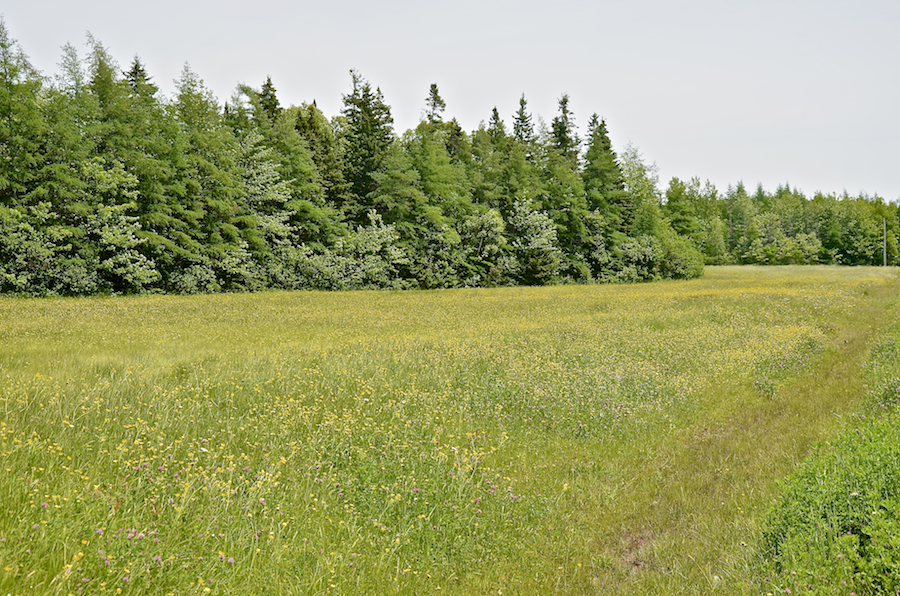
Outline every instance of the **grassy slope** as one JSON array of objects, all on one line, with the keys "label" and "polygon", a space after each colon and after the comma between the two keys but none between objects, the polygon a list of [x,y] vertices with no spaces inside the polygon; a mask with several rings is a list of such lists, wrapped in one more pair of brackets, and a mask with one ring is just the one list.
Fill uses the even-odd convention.
[{"label": "grassy slope", "polygon": [[756,593],[749,574],[758,519],[774,495],[774,483],[819,440],[834,435],[862,397],[859,363],[888,320],[896,317],[898,283],[895,270],[819,268],[712,268],[703,280],[642,285],[397,293],[281,293],[225,296],[63,300],[0,300],[2,451],[6,474],[0,482],[0,591],[15,593],[229,593],[254,585],[261,593],[538,593]]}]

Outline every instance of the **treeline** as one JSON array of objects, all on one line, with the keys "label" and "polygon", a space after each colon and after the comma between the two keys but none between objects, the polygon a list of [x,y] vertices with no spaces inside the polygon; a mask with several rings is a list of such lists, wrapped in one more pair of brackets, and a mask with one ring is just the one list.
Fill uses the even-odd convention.
[{"label": "treeline", "polygon": [[75,295],[100,293],[197,292],[285,289],[419,288],[630,281],[699,276],[705,262],[875,262],[870,227],[854,228],[855,222],[889,217],[896,256],[897,209],[875,200],[822,197],[810,201],[790,191],[749,196],[739,187],[720,197],[713,187],[673,181],[665,195],[659,191],[656,173],[631,146],[618,156],[613,150],[604,121],[592,115],[581,139],[565,94],[549,127],[533,121],[524,96],[508,127],[495,108],[487,123],[470,134],[444,116],[445,102],[432,84],[420,125],[398,137],[382,93],[354,71],[341,113],[329,120],[314,103],[282,107],[270,79],[258,89],[242,86],[221,106],[196,74],[185,66],[172,98],[164,98],[137,57],[124,71],[101,44],[92,38],[87,56],[66,45],[57,77],[50,81],[35,70],[0,21],[0,292]]},{"label": "treeline", "polygon": [[709,184],[702,185],[697,178],[685,183],[675,177],[670,183],[665,193],[663,212],[676,232],[689,238],[702,250],[706,264],[756,264],[771,265],[806,264],[881,265],[887,258],[887,265],[900,265],[898,258],[898,205],[886,202],[878,197],[816,194],[811,200],[786,185],[769,194],[760,185],[751,195],[741,183],[722,194]]}]

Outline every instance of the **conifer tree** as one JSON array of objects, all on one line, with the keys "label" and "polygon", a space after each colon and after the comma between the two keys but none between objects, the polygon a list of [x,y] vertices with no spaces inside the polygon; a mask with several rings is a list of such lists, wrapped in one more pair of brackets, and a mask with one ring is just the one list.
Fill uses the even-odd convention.
[{"label": "conifer tree", "polygon": [[256,234],[255,221],[247,216],[247,207],[243,202],[240,174],[236,161],[239,154],[236,137],[223,125],[222,114],[216,99],[196,74],[186,65],[177,84],[177,94],[172,109],[183,131],[185,158],[177,174],[183,185],[178,207],[180,219],[185,222],[189,239],[184,246],[189,252],[187,263],[176,269],[175,289],[182,292],[213,291],[220,289],[244,289],[258,287],[260,272],[255,269],[247,240]]},{"label": "conifer tree", "polygon": [[499,114],[496,105],[492,110],[491,117],[489,121],[487,130],[494,148],[502,151],[505,150],[508,144],[508,136],[505,124]]},{"label": "conifer tree", "polygon": [[421,124],[398,139],[383,95],[355,72],[340,114],[329,121],[314,103],[282,108],[270,76],[258,91],[245,87],[223,110],[198,76],[186,68],[171,100],[164,98],[137,56],[123,72],[103,45],[90,36],[86,60],[69,45],[63,52],[62,75],[51,85],[33,69],[0,22],[0,291],[68,294],[160,290],[184,292],[254,289],[266,287],[434,287],[697,275],[691,244],[672,230],[691,235],[715,261],[794,262],[832,258],[860,264],[874,260],[880,216],[897,229],[897,208],[875,204],[867,198],[809,202],[787,187],[770,193],[731,192],[724,198],[674,179],[662,204],[654,169],[630,149],[619,160],[611,147],[605,123],[594,115],[588,125],[584,160],[568,95],[563,95],[551,127],[533,123],[523,94],[508,131],[496,107],[477,130],[468,136],[455,119],[444,120],[446,105],[435,83],[430,86]]},{"label": "conifer tree", "polygon": [[351,71],[352,83],[352,93],[343,96],[344,105],[342,112],[346,125],[342,138],[344,150],[343,155],[344,178],[350,187],[347,201],[343,207],[349,222],[356,226],[365,223],[369,206],[368,197],[377,190],[378,184],[374,175],[381,171],[394,143],[393,120],[390,109],[384,101],[380,88],[373,90],[371,84],[360,76],[356,71]]},{"label": "conifer tree", "polygon": [[276,95],[276,91],[271,79],[268,75],[259,92],[259,102],[264,112],[270,121],[274,122],[281,113],[282,109]]},{"label": "conifer tree", "polygon": [[697,193],[697,188],[699,181],[691,185],[686,184],[676,177],[672,177],[665,194],[666,200],[663,212],[669,220],[674,231],[680,235],[694,238],[699,230],[699,224],[694,206],[694,198]]},{"label": "conifer tree", "polygon": [[428,123],[433,124],[442,122],[442,114],[446,108],[446,104],[439,94],[437,83],[432,83],[430,87],[429,96],[426,100],[426,118]]},{"label": "conifer tree", "polygon": [[553,119],[551,124],[552,144],[555,149],[568,160],[573,170],[578,170],[579,149],[581,141],[577,134],[574,121],[574,116],[568,106],[569,98],[568,94],[563,94],[559,101],[559,114]]},{"label": "conifer tree", "polygon": [[588,147],[585,155],[582,176],[584,183],[588,208],[599,212],[609,226],[608,233],[616,231],[624,231],[632,217],[627,194],[625,189],[622,171],[608,135],[605,120],[600,120],[595,112],[588,123]]},{"label": "conifer tree", "polygon": [[[660,215],[661,194],[658,187],[658,169],[655,163],[649,165],[645,163],[642,156],[637,148],[629,144],[625,149],[621,157],[621,169],[626,192],[626,203],[621,204],[619,210],[625,231],[630,235],[651,232]],[[633,228],[641,226],[643,228],[637,231]]]},{"label": "conifer tree", "polygon": [[17,44],[9,35],[4,22],[0,18],[0,147],[0,205],[11,206],[17,204],[35,188],[35,167],[40,161],[40,139],[46,132],[46,123],[39,108],[39,99],[43,86],[41,79]]},{"label": "conifer tree", "polygon": [[527,103],[524,94],[520,97],[519,104],[519,108],[514,116],[513,125],[513,135],[516,141],[525,146],[530,148],[533,144],[535,140],[535,134],[531,116],[527,110]]},{"label": "conifer tree", "polygon": [[427,122],[421,122],[415,131],[411,131],[404,136],[404,145],[411,158],[413,167],[418,171],[423,191],[431,204],[439,206],[444,213],[455,219],[461,219],[471,208],[466,172],[463,165],[452,160],[445,142],[445,131],[441,129],[435,130],[433,126]]},{"label": "conifer tree", "polygon": [[448,153],[453,161],[460,163],[465,163],[469,161],[471,157],[471,149],[470,142],[468,137],[457,120],[453,117],[445,126],[446,134],[445,141]]},{"label": "conifer tree", "polygon": [[153,97],[158,91],[158,87],[153,83],[152,78],[149,76],[139,58],[135,56],[132,62],[131,68],[125,73],[126,79],[131,87],[134,94],[141,97]]},{"label": "conifer tree", "polygon": [[344,178],[344,170],[341,153],[338,148],[338,142],[332,125],[314,102],[297,106],[293,106],[287,110],[288,119],[293,121],[295,129],[304,140],[310,151],[321,181],[326,200],[331,205],[340,210],[346,201],[349,187]]}]

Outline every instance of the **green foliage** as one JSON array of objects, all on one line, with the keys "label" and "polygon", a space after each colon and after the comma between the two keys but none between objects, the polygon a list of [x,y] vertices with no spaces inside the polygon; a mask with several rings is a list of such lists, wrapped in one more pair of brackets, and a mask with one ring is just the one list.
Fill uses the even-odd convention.
[{"label": "green foliage", "polygon": [[574,115],[568,107],[569,99],[568,94],[563,94],[559,100],[559,114],[553,118],[551,125],[551,131],[552,147],[564,157],[572,169],[578,169],[579,149],[581,142],[576,130],[574,120]]},{"label": "green foliage", "polygon": [[270,77],[267,77],[259,93],[259,102],[266,117],[271,121],[276,120],[282,111],[282,109],[276,95],[276,91]]},{"label": "green foliage", "polygon": [[659,266],[659,277],[666,279],[689,279],[699,277],[703,274],[704,260],[703,255],[689,238],[679,235],[669,227],[657,235],[660,255]]},{"label": "green foliage", "polygon": [[318,289],[339,290],[402,288],[409,286],[400,277],[401,270],[409,261],[406,254],[398,244],[400,236],[395,227],[384,223],[377,213],[369,211],[369,225],[360,227],[354,232],[338,240],[332,248],[319,253],[301,248],[296,258],[297,275],[300,279],[299,286]]},{"label": "green foliage", "polygon": [[126,211],[136,207],[133,203],[110,206],[101,205],[95,214],[90,216],[85,227],[89,234],[96,235],[96,244],[98,248],[98,271],[105,287],[109,291],[117,293],[140,293],[154,285],[161,277],[153,262],[137,249],[147,240],[138,236],[141,228],[137,217],[126,215]]},{"label": "green foliage", "polygon": [[636,238],[628,238],[613,247],[602,265],[600,280],[605,282],[622,283],[631,283],[658,279],[657,266],[659,259],[659,247],[653,236],[640,236]]},{"label": "green foliage", "polygon": [[41,161],[41,139],[47,134],[47,124],[41,109],[41,98],[43,82],[15,41],[11,39],[3,21],[0,18],[0,205],[11,206],[28,201],[38,177]]},{"label": "green foliage", "polygon": [[443,112],[446,108],[446,103],[440,96],[437,84],[432,83],[430,87],[428,98],[426,100],[426,118],[428,123],[433,124],[441,122]]},{"label": "green foliage", "polygon": [[620,159],[624,187],[627,194],[625,200],[619,210],[623,229],[627,233],[642,232],[638,229],[642,226],[646,229],[646,221],[642,223],[637,222],[638,212],[643,208],[645,216],[649,210],[655,213],[661,203],[661,194],[658,187],[658,169],[656,164],[646,164],[638,149],[632,145],[627,145]]},{"label": "green foliage", "polygon": [[70,257],[71,244],[67,242],[73,233],[65,227],[54,225],[49,203],[40,203],[26,208],[10,208],[0,205],[0,276],[3,292],[24,293],[43,295],[63,293],[73,288],[65,286],[64,279],[67,265],[72,264]]},{"label": "green foliage", "polygon": [[285,111],[285,119],[293,124],[296,130],[305,143],[310,152],[327,202],[336,209],[342,209],[348,198],[348,185],[344,178],[344,167],[336,136],[335,130],[324,115],[314,103],[292,106]]},{"label": "green foliage", "polygon": [[900,530],[900,444],[896,436],[897,414],[869,422],[850,432],[827,450],[823,450],[807,460],[783,487],[784,495],[770,514],[763,538],[764,573],[769,574],[775,586],[793,588],[794,593],[807,593],[804,588],[812,586],[808,593],[825,594],[845,594],[852,590],[862,594],[894,594],[900,578],[900,545],[897,540]]},{"label": "green foliage", "polygon": [[342,112],[346,125],[342,130],[340,139],[343,149],[343,178],[348,182],[350,195],[347,202],[343,207],[349,222],[362,223],[370,207],[367,198],[378,190],[377,174],[381,173],[395,140],[393,129],[393,118],[380,90],[375,89],[355,71],[351,71],[352,85],[351,93],[343,96],[344,106]]},{"label": "green foliage", "polygon": [[664,213],[669,220],[674,231],[680,235],[692,238],[698,235],[699,225],[694,205],[698,202],[697,192],[700,180],[695,179],[689,185],[674,177],[670,183],[665,195]]},{"label": "green foliage", "polygon": [[518,268],[518,262],[511,252],[511,248],[505,235],[506,225],[500,213],[495,209],[488,209],[481,213],[474,214],[463,221],[459,232],[465,271],[462,275],[461,281],[464,285],[488,287],[512,284],[514,275]]},{"label": "green foliage", "polygon": [[[880,265],[886,247],[889,264],[900,264],[898,207],[878,197],[817,195],[809,200],[787,185],[769,193],[759,185],[751,196],[742,183],[721,194],[711,184],[673,179],[662,194],[655,165],[648,165],[634,146],[615,153],[605,122],[594,113],[581,136],[565,94],[549,127],[534,123],[523,94],[508,129],[497,107],[477,130],[467,134],[455,119],[445,119],[446,105],[435,83],[430,86],[422,123],[397,138],[390,109],[380,90],[353,71],[341,113],[329,121],[314,102],[282,107],[270,77],[257,90],[242,84],[228,102],[221,106],[198,75],[185,66],[173,98],[163,97],[141,60],[135,57],[125,69],[89,34],[85,56],[66,44],[54,82],[39,75],[0,21],[0,206],[3,210],[4,291],[40,294],[175,292],[188,293],[310,287],[440,287],[640,280],[698,276],[704,263]],[[355,271],[346,259],[371,257],[366,250],[348,249],[348,239],[372,228],[371,211],[398,236],[393,244],[404,256],[372,274],[348,273],[352,281],[336,282],[333,271]]]},{"label": "green foliage", "polygon": [[511,245],[519,267],[515,274],[520,283],[527,285],[540,285],[557,282],[559,276],[563,254],[558,245],[557,230],[553,222],[548,215],[541,211],[533,208],[527,199],[522,198],[515,202],[513,212],[509,222],[509,228],[513,234]]},{"label": "green foliage", "polygon": [[607,221],[616,229],[623,229],[633,220],[633,206],[626,191],[622,171],[608,135],[605,120],[599,120],[595,113],[588,124],[589,139],[584,161],[583,177],[588,205],[592,209],[598,210]]},{"label": "green foliage", "polygon": [[[695,276],[701,273],[694,245],[707,264],[873,264],[900,264],[898,207],[878,197],[818,195],[809,200],[787,185],[769,193],[759,185],[751,196],[741,182],[721,195],[709,182],[672,180],[663,196],[655,165],[648,165],[634,146],[615,153],[604,121],[594,113],[581,137],[565,94],[549,127],[535,125],[522,95],[509,132],[496,106],[486,123],[468,135],[455,119],[444,118],[446,105],[435,84],[431,84],[421,125],[397,138],[390,109],[380,91],[353,70],[341,113],[329,121],[314,102],[282,107],[270,77],[257,90],[241,84],[232,99],[221,107],[198,75],[185,66],[174,97],[164,98],[137,56],[124,71],[101,43],[89,35],[86,57],[67,44],[53,85],[38,74],[0,21],[0,206],[6,207],[4,226],[17,238],[31,229],[35,235],[4,266],[11,276],[7,291],[42,293],[243,291],[273,287],[310,287],[297,266],[312,255],[326,258],[348,231],[368,226],[370,210],[395,229],[407,260],[385,286],[449,287],[476,284],[585,282]],[[52,254],[55,264],[39,273],[31,265]],[[541,222],[551,221],[556,235],[551,239]],[[528,196],[527,211],[517,200]],[[498,229],[506,242],[495,242]]]},{"label": "green foliage", "polygon": [[759,575],[768,577],[772,586],[799,594],[895,594],[900,580],[900,446],[896,432],[900,417],[897,406],[900,395],[900,362],[897,345],[900,329],[895,325],[888,339],[873,348],[868,362],[871,414],[860,419],[837,441],[821,448],[806,460],[782,485],[782,496],[769,513],[763,532]]},{"label": "green foliage", "polygon": [[699,224],[700,228],[698,234],[706,265],[723,265],[729,263],[726,241],[727,227],[724,221],[718,216],[714,216],[708,220],[703,221]]},{"label": "green foliage", "polygon": [[513,136],[515,140],[525,148],[529,158],[533,158],[534,148],[534,144],[536,139],[531,115],[527,110],[527,103],[524,94],[520,97],[519,104],[519,108],[514,116],[513,125]]}]

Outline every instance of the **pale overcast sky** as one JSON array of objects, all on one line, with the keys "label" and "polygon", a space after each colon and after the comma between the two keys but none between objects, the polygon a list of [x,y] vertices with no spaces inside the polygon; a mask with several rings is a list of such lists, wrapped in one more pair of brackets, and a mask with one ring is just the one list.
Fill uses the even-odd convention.
[{"label": "pale overcast sky", "polygon": [[523,92],[533,113],[549,123],[557,111],[557,99],[566,92],[581,131],[594,111],[606,119],[615,149],[620,152],[629,141],[640,149],[646,161],[658,164],[663,190],[671,177],[710,179],[721,191],[741,180],[751,189],[761,182],[769,191],[786,182],[810,196],[816,191],[878,194],[888,200],[900,200],[900,4],[897,0],[621,0],[609,1],[461,0],[347,0],[279,2],[272,0],[142,0],[4,0],[0,10],[8,29],[37,68],[49,76],[56,74],[62,46],[68,41],[83,51],[88,30],[126,67],[137,54],[165,93],[169,94],[186,62],[223,103],[240,81],[258,87],[270,75],[283,106],[316,100],[328,117],[340,112],[342,94],[349,92],[351,67],[382,90],[393,113],[398,134],[418,123],[430,83],[437,83],[447,105],[446,118],[456,117],[466,131],[474,130],[496,105],[508,125]]}]

